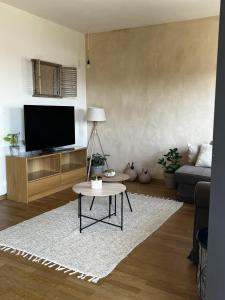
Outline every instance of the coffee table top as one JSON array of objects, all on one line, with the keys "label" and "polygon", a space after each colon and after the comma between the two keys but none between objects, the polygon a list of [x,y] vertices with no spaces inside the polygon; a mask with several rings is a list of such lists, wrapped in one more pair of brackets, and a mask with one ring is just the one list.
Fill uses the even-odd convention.
[{"label": "coffee table top", "polygon": [[127,180],[131,177],[130,176],[124,173],[122,173],[118,172],[117,174],[116,172],[116,175],[112,177],[103,176],[102,179],[105,182],[122,182]]},{"label": "coffee table top", "polygon": [[117,195],[118,194],[123,192],[126,190],[126,186],[120,183],[103,183],[102,185],[102,189],[92,189],[91,187],[91,183],[89,180],[88,182],[84,182],[77,184],[75,184],[72,188],[75,193],[84,195],[85,196],[95,197],[100,196],[100,197]]}]

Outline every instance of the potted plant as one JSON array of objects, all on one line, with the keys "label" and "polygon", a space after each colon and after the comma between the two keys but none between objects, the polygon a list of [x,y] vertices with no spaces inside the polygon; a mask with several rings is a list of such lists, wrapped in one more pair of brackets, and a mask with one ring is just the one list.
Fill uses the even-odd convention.
[{"label": "potted plant", "polygon": [[101,189],[102,187],[102,177],[97,175],[95,175],[91,177],[91,188],[94,189]]},{"label": "potted plant", "polygon": [[162,156],[164,157],[158,160],[158,164],[159,164],[163,167],[164,171],[165,182],[167,187],[168,188],[172,189],[175,188],[175,176],[174,174],[176,170],[180,167],[180,160],[182,157],[179,153],[177,148],[173,148],[175,149],[169,149],[169,152],[166,154]]},{"label": "potted plant", "polygon": [[[107,158],[105,158],[109,155],[102,155],[98,153],[92,155],[91,166],[91,173],[92,175],[101,174],[103,173],[103,171]],[[90,156],[88,159],[88,160],[90,164]]]},{"label": "potted plant", "polygon": [[6,135],[3,139],[5,141],[10,143],[10,151],[11,155],[15,155],[19,154],[20,147],[19,144],[19,137],[20,133],[19,132],[17,133],[10,133]]}]

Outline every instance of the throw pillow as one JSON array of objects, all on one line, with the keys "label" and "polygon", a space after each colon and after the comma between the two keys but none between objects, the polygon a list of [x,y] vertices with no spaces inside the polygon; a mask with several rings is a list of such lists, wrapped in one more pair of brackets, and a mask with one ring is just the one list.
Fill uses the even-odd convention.
[{"label": "throw pillow", "polygon": [[191,165],[195,165],[195,164],[197,160],[198,155],[200,146],[199,145],[189,144],[188,145],[188,163]]},{"label": "throw pillow", "polygon": [[202,144],[200,148],[199,154],[195,166],[207,167],[211,167],[212,163],[212,145],[208,144]]}]

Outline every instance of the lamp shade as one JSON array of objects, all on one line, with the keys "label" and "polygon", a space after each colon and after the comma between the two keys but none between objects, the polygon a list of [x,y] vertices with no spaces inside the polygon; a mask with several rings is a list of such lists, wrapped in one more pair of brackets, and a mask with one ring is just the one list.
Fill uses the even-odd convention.
[{"label": "lamp shade", "polygon": [[90,121],[97,122],[101,122],[106,121],[106,117],[104,108],[92,107],[88,107],[87,114],[87,120]]}]

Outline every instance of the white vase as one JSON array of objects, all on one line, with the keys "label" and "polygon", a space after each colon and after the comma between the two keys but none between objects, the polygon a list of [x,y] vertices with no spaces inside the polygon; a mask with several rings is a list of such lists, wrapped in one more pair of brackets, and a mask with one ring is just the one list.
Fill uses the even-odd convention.
[{"label": "white vase", "polygon": [[94,189],[102,189],[102,180],[91,180],[91,188]]},{"label": "white vase", "polygon": [[140,183],[144,183],[145,184],[150,183],[151,179],[151,174],[149,170],[147,169],[142,169],[142,172],[140,174],[138,178]]},{"label": "white vase", "polygon": [[134,164],[133,162],[130,166],[130,163],[128,163],[126,169],[125,167],[124,173],[128,175],[129,177],[130,178],[126,181],[135,181],[137,177],[137,172],[134,168]]},{"label": "white vase", "polygon": [[16,156],[19,155],[20,151],[20,146],[18,145],[10,145],[10,153],[12,156]]}]

